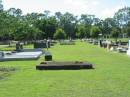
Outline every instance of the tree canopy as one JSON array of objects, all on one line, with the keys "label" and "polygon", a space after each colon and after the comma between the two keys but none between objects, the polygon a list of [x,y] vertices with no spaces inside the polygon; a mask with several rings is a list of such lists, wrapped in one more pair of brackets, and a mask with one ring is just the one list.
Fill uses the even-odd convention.
[{"label": "tree canopy", "polygon": [[22,10],[18,8],[11,8],[7,10],[4,10],[4,8],[2,4],[2,1],[0,0],[0,40],[38,40],[52,38],[50,39],[59,38],[68,38],[66,39],[75,38],[97,38],[98,36],[98,34],[102,34],[105,37],[111,37],[115,38],[116,37],[118,38],[119,35],[127,34],[130,38],[130,7],[126,7],[121,9],[117,12],[115,14],[113,18],[107,18],[103,20],[100,19],[95,16],[96,15],[83,14],[80,16],[75,16],[72,14],[68,12],[64,13],[64,14],[60,12],[56,12],[55,15],[50,15],[51,12],[49,10],[45,10],[44,13],[35,13],[35,12],[28,14],[24,15],[22,14]]}]

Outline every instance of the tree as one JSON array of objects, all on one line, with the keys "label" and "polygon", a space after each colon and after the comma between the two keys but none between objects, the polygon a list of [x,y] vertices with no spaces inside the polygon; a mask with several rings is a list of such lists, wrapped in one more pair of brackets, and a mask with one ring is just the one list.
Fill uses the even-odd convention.
[{"label": "tree", "polygon": [[43,31],[44,35],[45,33],[44,38],[48,39],[46,38],[51,38],[52,40],[55,32],[56,32],[57,24],[56,18],[52,16],[52,17],[45,18],[40,20],[37,20],[35,24],[34,24],[37,29],[38,27],[39,31],[40,29],[42,33]]},{"label": "tree", "polygon": [[0,11],[3,11],[3,7],[2,0],[0,0]]},{"label": "tree", "polygon": [[127,36],[130,37],[130,21],[124,28],[124,34],[125,32]]},{"label": "tree", "polygon": [[59,22],[62,16],[62,13],[60,12],[56,12],[55,15],[58,20]]},{"label": "tree", "polygon": [[65,32],[68,38],[74,38],[76,36],[75,33],[75,32],[77,21],[76,22],[77,18],[76,16],[73,16],[73,14],[67,12],[63,15],[62,16],[60,21],[60,25],[62,26],[60,26]]},{"label": "tree", "polygon": [[112,18],[106,18],[102,23],[102,28],[103,26],[102,30],[103,28],[102,32],[103,30],[102,34],[105,36],[107,37],[105,38],[109,37],[112,32],[112,28],[115,27],[117,27],[115,20]]},{"label": "tree", "polygon": [[119,36],[120,32],[119,28],[114,27],[113,26],[111,36],[116,39],[114,40],[117,41],[117,39]]},{"label": "tree", "polygon": [[7,13],[12,16],[16,17],[20,17],[22,14],[22,10],[18,8],[19,9],[13,8],[9,8],[11,9],[7,10]]},{"label": "tree", "polygon": [[100,30],[97,26],[93,26],[91,29],[90,36],[93,38],[98,38],[99,34],[100,34]]},{"label": "tree", "polygon": [[88,38],[90,35],[90,33],[92,25],[94,25],[98,20],[99,19],[95,18],[95,15],[82,14],[79,22],[83,25],[85,26],[86,31]]},{"label": "tree", "polygon": [[122,28],[125,24],[126,26],[130,20],[130,7],[124,7],[124,8],[117,10],[119,11],[115,13],[114,18],[118,24],[118,27]]},{"label": "tree", "polygon": [[78,38],[85,38],[86,36],[86,29],[84,25],[78,25],[76,35]]},{"label": "tree", "polygon": [[58,28],[56,31],[55,35],[54,33],[54,38],[57,39],[65,39],[66,35],[64,31],[63,30],[63,29]]},{"label": "tree", "polygon": [[130,27],[127,27],[126,29],[128,37],[130,37]]},{"label": "tree", "polygon": [[39,38],[38,33],[40,33],[40,30],[39,29],[34,27],[35,26],[31,26],[25,23],[21,23],[18,27],[16,31],[15,33],[14,31],[14,37],[15,35],[14,39],[17,40],[22,41],[27,40],[31,40],[29,41],[35,40]]},{"label": "tree", "polygon": [[48,10],[45,10],[44,12],[47,19],[50,13],[50,11]]}]

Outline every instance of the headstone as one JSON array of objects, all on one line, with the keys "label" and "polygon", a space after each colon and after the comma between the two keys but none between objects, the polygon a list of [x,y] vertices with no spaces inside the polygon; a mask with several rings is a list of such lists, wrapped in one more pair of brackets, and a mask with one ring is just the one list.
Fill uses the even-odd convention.
[{"label": "headstone", "polygon": [[102,47],[103,46],[102,41],[103,40],[99,40],[99,46]]},{"label": "headstone", "polygon": [[50,48],[50,42],[44,42],[46,41],[42,42],[44,41],[40,42],[36,42],[34,43],[34,47],[35,49],[40,48]]},{"label": "headstone", "polygon": [[23,50],[23,44],[19,44],[21,43],[19,42],[17,43],[16,44],[16,51],[20,52],[21,51]]},{"label": "headstone", "polygon": [[0,58],[3,58],[4,56],[4,52],[0,52]]},{"label": "headstone", "polygon": [[20,48],[22,51],[23,48],[23,44],[20,44]]},{"label": "headstone", "polygon": [[112,45],[112,42],[111,41],[107,41],[107,49],[110,50]]},{"label": "headstone", "polygon": [[52,54],[50,52],[46,52],[45,55],[45,61],[52,61]]},{"label": "headstone", "polygon": [[130,39],[129,41],[129,45],[128,43],[129,47],[128,47],[130,51]]},{"label": "headstone", "polygon": [[129,55],[130,57],[130,39],[129,41],[127,53],[127,55]]},{"label": "headstone", "polygon": [[18,43],[20,42],[16,43],[16,51],[20,51],[20,43]]}]

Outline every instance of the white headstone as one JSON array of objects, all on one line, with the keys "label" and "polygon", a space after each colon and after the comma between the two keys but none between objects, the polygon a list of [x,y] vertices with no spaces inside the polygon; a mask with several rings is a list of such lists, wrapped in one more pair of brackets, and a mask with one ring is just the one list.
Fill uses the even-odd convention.
[{"label": "white headstone", "polygon": [[129,41],[129,51],[130,49],[130,39]]},{"label": "white headstone", "polygon": [[128,49],[127,54],[128,55],[130,56],[130,39],[129,42],[128,47],[129,45]]}]

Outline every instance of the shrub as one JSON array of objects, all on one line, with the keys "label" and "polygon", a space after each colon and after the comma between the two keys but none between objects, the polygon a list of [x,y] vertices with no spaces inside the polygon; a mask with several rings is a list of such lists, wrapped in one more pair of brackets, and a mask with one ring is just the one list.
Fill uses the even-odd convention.
[{"label": "shrub", "polygon": [[55,35],[54,33],[54,38],[57,39],[65,39],[66,35],[64,31],[62,29],[58,28],[56,31]]}]

